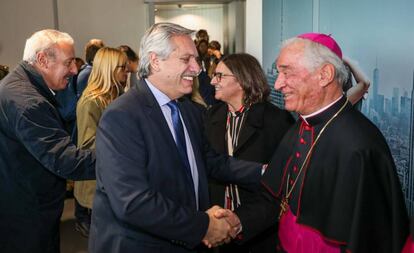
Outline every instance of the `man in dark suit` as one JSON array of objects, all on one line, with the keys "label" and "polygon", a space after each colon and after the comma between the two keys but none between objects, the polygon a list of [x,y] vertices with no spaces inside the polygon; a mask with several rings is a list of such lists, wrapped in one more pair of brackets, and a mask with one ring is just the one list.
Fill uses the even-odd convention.
[{"label": "man in dark suit", "polygon": [[141,82],[111,104],[101,118],[96,136],[97,168],[97,187],[93,210],[89,246],[91,252],[195,252],[202,241],[209,245],[220,244],[234,236],[240,225],[236,221],[229,225],[225,219],[219,220],[213,216],[218,207],[209,208],[207,177],[211,176],[227,182],[236,182],[240,185],[252,188],[257,187],[260,179],[261,166],[257,163],[237,161],[226,156],[219,155],[211,150],[203,134],[203,125],[201,111],[187,98],[180,99],[183,95],[191,93],[193,82],[200,70],[197,60],[197,51],[191,38],[192,31],[177,25],[168,23],[159,23],[148,29],[141,42],[139,72]]}]

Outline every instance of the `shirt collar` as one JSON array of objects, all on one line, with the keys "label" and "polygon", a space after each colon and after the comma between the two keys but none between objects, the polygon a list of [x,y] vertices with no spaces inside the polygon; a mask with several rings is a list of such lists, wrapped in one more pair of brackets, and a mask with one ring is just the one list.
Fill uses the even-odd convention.
[{"label": "shirt collar", "polygon": [[334,101],[326,106],[313,113],[306,115],[300,115],[300,118],[308,125],[315,125],[323,121],[328,118],[332,115],[342,106],[346,99],[345,95],[342,95]]},{"label": "shirt collar", "polygon": [[326,110],[342,98],[342,96],[339,97],[331,103],[315,112],[312,113],[307,115],[301,115],[302,118],[306,120],[306,119],[314,116]]},{"label": "shirt collar", "polygon": [[160,106],[161,107],[165,105],[172,100],[165,94],[157,88],[147,79],[145,79],[145,81],[153,94],[157,102]]},{"label": "shirt collar", "polygon": [[56,95],[56,91],[55,93],[52,89],[49,88],[49,89],[51,92],[54,97]]},{"label": "shirt collar", "polygon": [[229,115],[232,115],[234,117],[239,116],[246,112],[248,109],[249,108],[243,105],[236,111],[234,111],[234,112],[230,110],[230,105],[228,105],[228,111]]}]

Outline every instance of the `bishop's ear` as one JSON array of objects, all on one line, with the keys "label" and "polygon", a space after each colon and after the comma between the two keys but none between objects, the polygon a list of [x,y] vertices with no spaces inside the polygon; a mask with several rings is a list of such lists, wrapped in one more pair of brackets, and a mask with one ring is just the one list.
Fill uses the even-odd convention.
[{"label": "bishop's ear", "polygon": [[332,82],[334,81],[335,75],[335,67],[331,64],[324,64],[321,68],[319,73],[320,85],[321,86],[326,86]]}]

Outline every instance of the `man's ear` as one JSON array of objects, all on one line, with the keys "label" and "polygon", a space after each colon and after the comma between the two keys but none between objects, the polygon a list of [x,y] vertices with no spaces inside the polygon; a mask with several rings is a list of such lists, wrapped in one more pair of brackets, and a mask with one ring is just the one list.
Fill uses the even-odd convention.
[{"label": "man's ear", "polygon": [[152,71],[157,72],[160,70],[160,60],[157,54],[153,52],[150,52],[149,57],[150,67]]},{"label": "man's ear", "polygon": [[335,75],[335,67],[331,64],[326,64],[322,66],[319,71],[319,76],[320,80],[319,85],[323,87],[327,86],[329,84],[334,81]]},{"label": "man's ear", "polygon": [[41,52],[37,53],[36,57],[36,61],[40,67],[41,66],[43,68],[48,68],[48,62],[49,60],[47,56],[44,52]]}]

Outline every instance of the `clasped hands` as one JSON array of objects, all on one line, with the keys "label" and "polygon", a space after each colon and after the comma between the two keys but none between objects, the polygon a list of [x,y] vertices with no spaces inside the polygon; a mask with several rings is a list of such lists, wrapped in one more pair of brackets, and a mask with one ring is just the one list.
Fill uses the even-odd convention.
[{"label": "clasped hands", "polygon": [[241,224],[239,219],[235,213],[228,209],[224,209],[216,205],[206,211],[209,217],[209,224],[207,232],[205,236],[202,241],[208,248],[215,247],[229,242],[236,237],[239,232],[241,228]]}]

